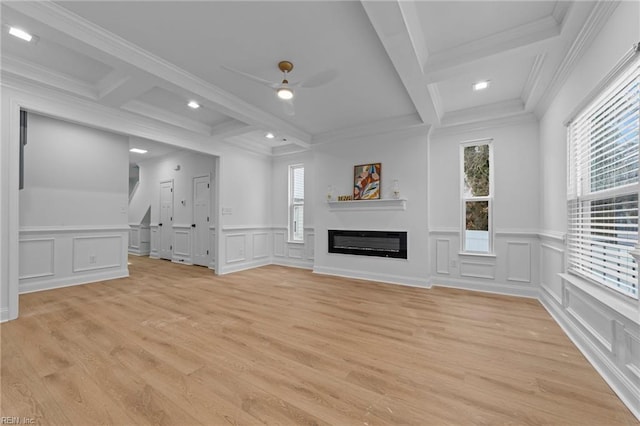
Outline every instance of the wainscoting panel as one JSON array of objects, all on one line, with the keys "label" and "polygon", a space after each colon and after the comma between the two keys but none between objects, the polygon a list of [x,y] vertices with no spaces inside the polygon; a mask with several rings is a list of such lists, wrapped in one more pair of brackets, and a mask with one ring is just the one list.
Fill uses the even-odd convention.
[{"label": "wainscoting panel", "polygon": [[433,286],[441,286],[526,297],[537,297],[539,290],[539,238],[537,233],[527,230],[509,230],[495,231],[494,253],[480,255],[460,252],[460,230],[453,228],[442,228],[429,230],[430,248],[430,280]]},{"label": "wainscoting panel", "polygon": [[586,281],[575,275],[566,273],[564,269],[564,236],[560,234],[542,233],[541,238],[541,290],[539,300],[578,348],[633,413],[640,419],[640,344],[640,318],[638,318],[638,302],[602,287]]},{"label": "wainscoting panel", "polygon": [[612,319],[607,316],[600,307],[591,302],[585,297],[579,293],[571,290],[571,286],[566,288],[570,294],[567,305],[567,311],[576,322],[581,326],[608,352],[613,352],[613,324]]},{"label": "wainscoting panel", "polygon": [[287,231],[274,231],[273,235],[274,235],[273,242],[274,240],[273,255],[277,257],[284,257],[285,255],[286,232]]},{"label": "wainscoting panel", "polygon": [[19,280],[34,278],[41,278],[55,275],[55,238],[39,238],[37,239],[20,239],[19,244]]},{"label": "wainscoting panel", "polygon": [[313,232],[307,232],[305,239],[305,243],[307,251],[307,255],[305,256],[311,261],[315,260],[314,259],[315,235]]},{"label": "wainscoting panel", "polygon": [[19,292],[24,293],[118,278],[128,276],[127,257],[127,250],[130,228],[126,226],[74,227],[26,227],[20,229],[19,248]]},{"label": "wainscoting panel", "polygon": [[465,261],[460,261],[460,275],[466,277],[478,278],[485,279],[495,279],[495,269],[496,267],[494,263],[485,262],[477,261]]},{"label": "wainscoting panel", "polygon": [[73,237],[73,273],[121,267],[123,258],[121,250],[123,243],[121,236],[98,235]]},{"label": "wainscoting panel", "polygon": [[511,281],[531,283],[531,244],[528,242],[519,242],[509,241],[507,244],[507,280]]},{"label": "wainscoting panel", "polygon": [[304,245],[296,245],[290,244],[288,248],[288,256],[293,259],[303,259],[304,257]]},{"label": "wainscoting panel", "polygon": [[226,263],[231,263],[242,262],[246,260],[246,233],[236,233],[234,234],[225,235]]},{"label": "wainscoting panel", "polygon": [[138,249],[139,247],[139,234],[137,226],[136,227],[132,227],[129,232],[129,247],[131,248]]},{"label": "wainscoting panel", "polygon": [[541,250],[541,274],[540,286],[544,289],[555,299],[557,303],[562,304],[562,298],[563,288],[562,281],[559,274],[563,272],[564,266],[564,249],[545,243],[540,244]]},{"label": "wainscoting panel", "polygon": [[268,232],[259,232],[253,234],[253,259],[260,259],[269,257],[268,246]]},{"label": "wainscoting panel", "polygon": [[150,225],[150,258],[159,258],[159,243],[160,243],[159,239],[160,237],[159,228],[157,224],[152,224],[154,225]]},{"label": "wainscoting panel", "polygon": [[447,239],[438,238],[440,239],[436,239],[436,273],[449,275],[450,273],[449,267],[450,263],[450,241]]},{"label": "wainscoting panel", "polygon": [[143,255],[150,255],[150,229],[148,225],[142,224],[130,224],[128,251],[130,254],[142,256]]},{"label": "wainscoting panel", "polygon": [[624,360],[624,366],[629,376],[637,387],[640,388],[640,336],[630,332],[630,330],[624,329],[624,349],[625,353]]}]

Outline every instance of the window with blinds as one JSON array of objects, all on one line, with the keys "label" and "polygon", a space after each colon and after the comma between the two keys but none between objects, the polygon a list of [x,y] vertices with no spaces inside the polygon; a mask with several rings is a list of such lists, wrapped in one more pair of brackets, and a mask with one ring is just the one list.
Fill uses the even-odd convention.
[{"label": "window with blinds", "polygon": [[639,186],[640,60],[636,62],[618,77],[568,125],[568,233],[567,237],[568,253],[568,270],[592,281],[606,286],[628,296],[638,298],[638,266],[629,253],[638,242],[638,202]]},{"label": "window with blinds", "polygon": [[289,237],[290,241],[301,242],[304,240],[304,165],[294,165],[289,167]]}]

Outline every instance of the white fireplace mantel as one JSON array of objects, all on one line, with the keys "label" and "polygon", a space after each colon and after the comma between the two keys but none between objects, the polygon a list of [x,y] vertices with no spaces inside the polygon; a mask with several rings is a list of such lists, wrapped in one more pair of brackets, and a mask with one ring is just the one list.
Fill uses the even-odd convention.
[{"label": "white fireplace mantel", "polygon": [[330,211],[363,211],[392,210],[401,211],[406,210],[407,199],[376,199],[372,200],[361,200],[339,201],[327,201]]}]

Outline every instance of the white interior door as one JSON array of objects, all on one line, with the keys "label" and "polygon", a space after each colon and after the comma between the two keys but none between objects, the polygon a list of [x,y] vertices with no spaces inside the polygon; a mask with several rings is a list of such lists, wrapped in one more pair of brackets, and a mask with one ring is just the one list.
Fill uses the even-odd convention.
[{"label": "white interior door", "polygon": [[210,210],[210,178],[208,175],[193,178],[193,209],[194,221],[192,225],[193,229],[193,263],[197,265],[206,266],[210,265],[211,255],[209,232]]},{"label": "white interior door", "polygon": [[169,181],[160,182],[160,213],[159,224],[160,240],[159,257],[165,259],[172,259],[172,238],[173,195],[173,180]]}]

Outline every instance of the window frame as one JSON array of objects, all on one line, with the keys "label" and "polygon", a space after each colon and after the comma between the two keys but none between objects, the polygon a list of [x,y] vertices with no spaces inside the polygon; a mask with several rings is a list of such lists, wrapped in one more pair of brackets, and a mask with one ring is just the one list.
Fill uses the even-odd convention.
[{"label": "window frame", "polygon": [[[616,184],[593,189],[594,177],[601,178],[594,170],[601,170],[608,159],[615,151],[606,151],[607,157],[599,159],[597,163],[590,161],[592,153],[602,149],[597,138],[593,138],[591,132],[584,132],[593,128],[593,118],[596,113],[619,102],[618,94],[626,81],[640,83],[640,62],[636,59],[626,66],[616,68],[615,73],[608,76],[606,84],[601,84],[591,96],[589,102],[583,104],[571,120],[566,122],[567,130],[567,188],[566,207],[567,231],[566,248],[567,252],[566,269],[567,273],[609,292],[634,300],[639,299],[638,272],[638,262],[631,259],[635,264],[636,281],[625,271],[629,269],[623,262],[617,262],[618,268],[612,267],[616,252],[626,251],[630,253],[638,244],[638,227],[636,223],[636,241],[631,248],[620,242],[616,232],[622,232],[615,216],[610,226],[603,229],[614,236],[615,243],[604,242],[598,230],[598,217],[591,214],[591,207],[599,202],[616,199],[606,211],[609,214],[625,204],[624,197],[636,197],[636,217],[639,209],[640,178],[636,177],[636,182]],[[625,157],[621,167],[632,165],[640,159],[640,144],[635,155]],[[615,285],[610,282],[612,274],[624,277],[625,283],[630,281],[632,288],[627,290],[627,285]],[[640,113],[636,110],[632,120],[637,124],[640,119]],[[591,253],[595,261],[589,262],[585,251]],[[603,128],[601,124],[596,133],[601,138]],[[595,247],[596,256],[592,248],[590,252],[589,247]],[[640,103],[640,99],[636,98],[636,102]],[[585,233],[582,229],[589,229]],[[615,114],[610,117],[616,118]]]},{"label": "window frame", "polygon": [[[301,163],[297,164],[288,165],[288,243],[295,243],[300,244],[304,243],[304,196],[305,182],[304,173],[305,169],[304,164]],[[302,186],[303,188],[303,197],[302,201],[298,201],[294,198],[295,176],[295,170],[297,170],[302,168],[303,174]],[[298,225],[295,219],[295,212],[298,207],[302,207],[302,230],[298,232],[297,225]],[[300,238],[296,238],[296,234],[301,234]]]},{"label": "window frame", "polygon": [[[460,142],[459,147],[460,205],[461,228],[460,249],[460,253],[465,255],[488,256],[494,257],[494,241],[495,240],[493,222],[493,215],[495,187],[494,188],[495,180],[494,153],[493,138],[478,139]],[[473,146],[480,146],[486,144],[489,148],[489,194],[486,196],[477,196],[465,197],[465,174],[464,167],[465,163],[464,154],[465,148]],[[488,201],[488,251],[480,251],[468,250],[466,246],[466,204],[470,201]]]}]

